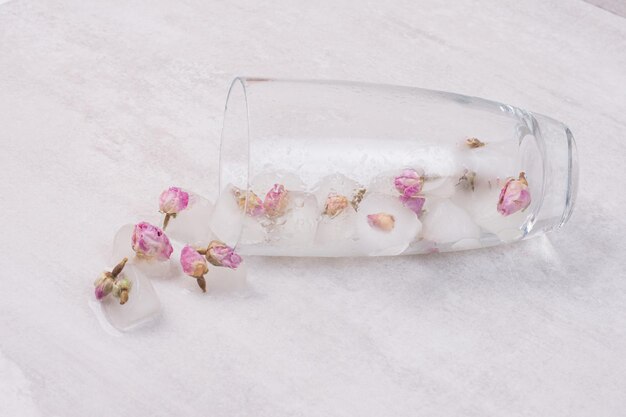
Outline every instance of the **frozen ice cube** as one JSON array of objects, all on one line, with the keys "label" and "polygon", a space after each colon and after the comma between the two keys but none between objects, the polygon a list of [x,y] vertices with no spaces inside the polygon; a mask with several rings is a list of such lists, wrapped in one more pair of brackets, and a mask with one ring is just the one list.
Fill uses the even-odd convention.
[{"label": "frozen ice cube", "polygon": [[233,192],[233,185],[228,185],[221,193],[216,202],[209,224],[210,228],[217,238],[230,246],[235,246],[239,239],[242,229],[245,215],[239,206]]},{"label": "frozen ice cube", "polygon": [[455,203],[464,206],[476,223],[487,232],[499,235],[502,233],[501,239],[506,242],[515,240],[523,234],[520,229],[525,223],[528,216],[528,212],[524,211],[517,212],[508,216],[504,216],[497,211],[497,205],[499,198],[500,191],[504,183],[502,182],[494,182],[491,186],[484,184],[474,190],[460,190],[454,197]]},{"label": "frozen ice cube", "polygon": [[275,219],[274,223],[268,226],[271,241],[280,245],[286,244],[307,245],[312,244],[315,236],[319,214],[317,201],[314,195],[307,193],[290,191],[288,195],[288,205],[285,214],[279,218]]},{"label": "frozen ice cube", "polygon": [[[363,252],[371,256],[394,255],[402,253],[412,241],[416,239],[421,231],[422,225],[413,211],[405,207],[397,197],[376,193],[368,193],[359,206],[356,218],[356,232],[359,244]],[[389,231],[372,225],[370,216],[379,214],[389,215],[393,217],[393,226]]]},{"label": "frozen ice cube", "polygon": [[262,223],[268,219],[262,219],[246,216],[243,221],[243,231],[241,237],[239,241],[239,245],[244,245],[259,244],[265,242],[267,239],[267,233]]},{"label": "frozen ice cube", "polygon": [[483,180],[491,180],[504,179],[510,176],[517,175],[517,145],[515,141],[508,141],[496,143],[488,143],[484,146],[476,149],[465,148],[460,151],[461,155],[461,164],[467,169],[475,172],[478,179]]},{"label": "frozen ice cube", "polygon": [[315,185],[313,193],[317,199],[319,212],[323,212],[329,195],[334,194],[346,197],[350,201],[351,201],[356,191],[361,188],[360,184],[344,175],[339,173],[324,177]]},{"label": "frozen ice cube", "polygon": [[210,227],[211,216],[213,211],[213,204],[205,198],[196,194],[190,194],[190,201],[188,207],[184,210],[177,214],[175,218],[170,219],[166,232],[169,238],[180,242],[193,245],[200,244],[206,244],[215,238]]},{"label": "frozen ice cube", "polygon": [[282,184],[288,191],[304,191],[306,188],[303,182],[297,174],[283,170],[279,170],[275,171],[266,171],[258,174],[251,180],[250,185],[251,190],[255,192],[262,200],[268,191],[276,184]]},{"label": "frozen ice cube", "polygon": [[347,206],[341,213],[334,217],[322,215],[318,223],[315,241],[318,244],[327,244],[333,242],[339,242],[354,239],[356,230],[356,212],[351,206]]},{"label": "frozen ice cube", "polygon": [[478,239],[480,235],[480,229],[474,222],[467,212],[447,199],[431,202],[422,218],[423,226],[423,238],[429,240],[439,243],[437,244],[448,243],[453,244],[460,240],[469,238]]},{"label": "frozen ice cube", "polygon": [[120,275],[130,280],[132,286],[130,292],[128,301],[123,305],[119,305],[119,300],[111,295],[107,296],[101,303],[104,316],[113,327],[121,331],[127,331],[152,320],[159,315],[161,307],[160,302],[154,289],[148,277],[144,274],[135,265],[127,264]]},{"label": "frozen ice cube", "polygon": [[387,171],[379,174],[372,178],[367,189],[368,193],[373,193],[390,195],[394,196],[401,195],[395,187],[395,178],[401,174],[402,170],[398,169],[400,170]]},{"label": "frozen ice cube", "polygon": [[456,184],[458,183],[458,179],[451,176],[443,176],[441,177],[437,177],[427,178],[424,182],[421,194],[423,194],[426,198],[430,197],[447,198],[451,197],[456,191]]}]

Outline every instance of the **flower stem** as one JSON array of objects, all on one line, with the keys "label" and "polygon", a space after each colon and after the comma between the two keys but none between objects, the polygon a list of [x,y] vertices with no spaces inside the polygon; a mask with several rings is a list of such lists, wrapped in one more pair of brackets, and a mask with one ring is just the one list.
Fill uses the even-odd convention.
[{"label": "flower stem", "polygon": [[121,273],[124,267],[128,260],[129,259],[125,257],[114,267],[111,273],[111,275],[115,278]]}]

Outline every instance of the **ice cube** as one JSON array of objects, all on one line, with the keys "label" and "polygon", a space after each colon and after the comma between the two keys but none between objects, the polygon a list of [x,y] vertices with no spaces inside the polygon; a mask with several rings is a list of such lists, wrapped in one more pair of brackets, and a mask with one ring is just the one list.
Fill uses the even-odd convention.
[{"label": "ice cube", "polygon": [[478,239],[480,235],[480,229],[474,222],[467,212],[447,199],[443,199],[431,203],[422,217],[423,227],[423,238],[429,240],[442,244],[447,243],[452,244],[463,239]]},{"label": "ice cube", "polygon": [[424,182],[421,194],[423,194],[426,198],[430,197],[447,198],[451,197],[456,191],[456,184],[458,183],[458,179],[451,176],[443,176],[441,177],[437,177],[427,178]]},{"label": "ice cube", "polygon": [[317,199],[319,212],[323,212],[329,195],[334,194],[347,197],[348,201],[351,201],[356,191],[362,187],[360,184],[344,175],[339,173],[324,177],[315,185],[313,193]]},{"label": "ice cube", "polygon": [[474,191],[468,190],[461,190],[455,195],[453,199],[455,203],[463,206],[470,214],[475,222],[487,232],[498,235],[503,241],[508,242],[516,239],[522,236],[521,228],[525,223],[528,216],[528,212],[524,211],[517,212],[508,216],[504,216],[497,211],[497,205],[499,198],[500,191],[504,183],[496,181],[492,184],[483,184]]},{"label": "ice cube", "polygon": [[305,185],[298,175],[292,172],[281,170],[275,171],[265,171],[256,175],[250,182],[250,187],[262,200],[268,191],[276,184],[282,184],[288,191],[303,191],[306,189]]},{"label": "ice cube", "polygon": [[216,202],[209,224],[210,228],[217,238],[230,246],[235,246],[239,239],[241,234],[245,215],[239,206],[233,192],[234,188],[232,185],[228,185],[221,193]]},{"label": "ice cube", "polygon": [[482,147],[474,149],[466,148],[461,151],[461,165],[467,169],[476,173],[477,178],[484,180],[489,180],[494,181],[498,179],[503,179],[517,174],[517,144],[514,140],[496,143],[488,143]]},{"label": "ice cube", "polygon": [[357,212],[350,206],[348,206],[339,214],[333,217],[322,215],[318,223],[315,242],[322,245],[336,242],[340,242],[354,239],[356,230],[356,220]]},{"label": "ice cube", "polygon": [[158,316],[161,308],[160,302],[154,289],[148,277],[135,265],[127,264],[123,270],[119,277],[124,277],[130,280],[132,286],[130,292],[128,301],[123,305],[119,305],[119,300],[111,295],[108,296],[101,302],[103,315],[112,326],[118,330],[123,331],[128,331],[154,319]]},{"label": "ice cube", "polygon": [[309,193],[289,191],[288,198],[288,205],[284,215],[274,220],[273,224],[268,226],[271,241],[280,245],[309,245],[313,243],[315,236],[319,214],[317,201],[314,195]]},{"label": "ice cube", "polygon": [[188,207],[184,210],[177,214],[175,218],[170,219],[166,232],[169,238],[180,242],[193,245],[202,244],[206,244],[210,241],[215,239],[210,227],[210,222],[213,209],[213,204],[205,198],[199,195],[190,193],[190,199]]},{"label": "ice cube", "polygon": [[263,225],[263,222],[268,220],[266,219],[255,218],[248,216],[246,216],[243,221],[243,231],[240,239],[238,245],[250,245],[264,243],[267,239],[267,233]]},{"label": "ice cube", "polygon": [[[417,238],[421,230],[422,226],[414,212],[404,206],[398,197],[368,192],[359,206],[356,218],[356,232],[359,244],[365,254],[372,256],[397,255],[403,252],[413,240]],[[390,230],[373,226],[370,215],[381,215],[379,214],[393,216],[393,225]]]}]

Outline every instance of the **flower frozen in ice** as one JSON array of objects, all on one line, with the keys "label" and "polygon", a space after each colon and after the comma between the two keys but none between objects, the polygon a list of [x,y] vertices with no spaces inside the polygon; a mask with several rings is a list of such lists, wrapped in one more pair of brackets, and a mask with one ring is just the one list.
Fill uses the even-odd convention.
[{"label": "flower frozen in ice", "polygon": [[350,204],[346,196],[330,193],[327,198],[323,214],[333,218],[335,217],[345,210],[348,206]]},{"label": "flower frozen in ice", "polygon": [[112,292],[114,297],[119,299],[121,305],[125,304],[128,300],[131,287],[131,283],[128,279],[124,278],[120,278],[114,283]]},{"label": "flower frozen in ice", "polygon": [[159,198],[159,211],[165,214],[163,225],[163,229],[165,229],[169,222],[170,218],[175,218],[179,212],[186,209],[189,203],[189,194],[178,187],[170,187],[170,188],[162,192]]},{"label": "flower frozen in ice", "polygon": [[129,259],[125,258],[115,266],[111,272],[107,271],[103,272],[99,278],[94,282],[95,288],[95,296],[97,300],[101,300],[109,294],[113,292],[116,297],[120,299],[120,304],[124,304],[128,299],[128,291],[130,291],[130,283],[128,282],[128,284],[124,298],[120,298],[119,288],[127,285],[119,281],[129,281],[128,280],[122,277],[118,281],[117,279]]},{"label": "flower frozen in ice", "polygon": [[498,212],[504,216],[508,216],[521,210],[525,210],[531,203],[531,197],[528,188],[528,183],[525,177],[525,173],[521,172],[517,180],[512,178],[508,179],[501,191],[497,207]]},{"label": "flower frozen in ice", "polygon": [[203,292],[206,292],[206,282],[203,276],[208,272],[208,268],[206,260],[196,249],[188,245],[181,250],[180,262],[184,273],[189,276],[196,278],[199,285]]},{"label": "flower frozen in ice", "polygon": [[413,211],[417,216],[421,215],[423,207],[425,202],[425,198],[419,196],[408,198],[401,196],[400,199],[404,205],[406,207]]},{"label": "flower frozen in ice", "polygon": [[288,204],[288,192],[283,185],[279,184],[274,184],[271,190],[266,194],[265,199],[263,205],[266,213],[268,217],[273,218],[282,216],[285,212]]},{"label": "flower frozen in ice", "polygon": [[476,137],[473,137],[466,139],[465,143],[470,149],[474,149],[485,146],[485,143],[481,141],[477,138]]},{"label": "flower frozen in ice", "polygon": [[261,216],[264,212],[263,201],[252,191],[242,192],[240,189],[236,188],[233,190],[237,203],[241,210],[245,210],[247,215],[254,217]]},{"label": "flower frozen in ice", "polygon": [[394,216],[386,213],[377,213],[373,214],[367,215],[368,224],[372,227],[383,231],[388,232],[394,229],[395,225],[395,220]]},{"label": "flower frozen in ice", "polygon": [[172,253],[173,249],[168,238],[163,231],[163,230],[146,222],[141,222],[135,225],[131,239],[132,243],[132,247],[138,256],[150,259],[156,259],[160,261],[165,261],[169,259]]},{"label": "flower frozen in ice", "polygon": [[408,168],[404,169],[400,175],[395,177],[394,181],[394,185],[397,191],[401,193],[402,197],[407,198],[414,197],[421,192],[423,182],[423,178],[418,172],[413,169]]},{"label": "flower frozen in ice", "polygon": [[170,188],[162,192],[159,199],[159,204],[160,212],[167,214],[176,214],[181,211],[188,207],[189,199],[189,194],[180,188],[176,187],[170,187]]},{"label": "flower frozen in ice", "polygon": [[242,261],[242,258],[230,247],[224,243],[219,241],[212,241],[206,250],[206,258],[212,265],[236,269]]}]

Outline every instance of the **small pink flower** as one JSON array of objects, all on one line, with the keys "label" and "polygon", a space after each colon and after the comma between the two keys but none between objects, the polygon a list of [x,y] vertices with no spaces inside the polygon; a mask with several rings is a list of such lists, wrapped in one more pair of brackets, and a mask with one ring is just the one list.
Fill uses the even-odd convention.
[{"label": "small pink flower", "polygon": [[212,241],[207,248],[206,258],[212,265],[235,269],[239,266],[243,259],[234,251],[234,249],[219,241]]},{"label": "small pink flower", "polygon": [[245,207],[246,214],[252,217],[258,217],[264,213],[263,201],[252,191],[248,191],[243,193],[238,189],[233,190],[239,206],[242,211]]},{"label": "small pink flower", "polygon": [[169,259],[172,253],[173,249],[168,238],[163,231],[163,230],[146,222],[142,222],[135,225],[132,237],[132,247],[138,256],[149,258],[154,258],[160,261],[164,261]]},{"label": "small pink flower", "polygon": [[377,213],[375,214],[371,214],[367,216],[368,223],[371,227],[387,232],[391,231],[395,226],[395,219],[392,215],[385,213]]},{"label": "small pink flower", "polygon": [[187,245],[182,249],[180,258],[180,262],[184,273],[187,275],[197,278],[201,277],[208,272],[208,268],[207,263],[205,257],[200,254],[196,249],[191,246]]},{"label": "small pink flower", "polygon": [[102,299],[112,292],[115,282],[114,278],[110,273],[106,272],[101,275],[101,277],[94,283],[95,287],[95,296],[98,301]]},{"label": "small pink flower", "polygon": [[266,194],[265,199],[263,205],[266,213],[268,217],[273,218],[281,216],[284,214],[287,207],[288,201],[288,192],[283,185],[279,184],[275,184],[270,191]]},{"label": "small pink flower", "polygon": [[333,218],[340,214],[343,210],[347,208],[349,204],[347,197],[333,193],[328,195],[323,215],[324,214],[332,218]]},{"label": "small pink flower", "polygon": [[159,203],[160,211],[165,214],[176,214],[183,210],[187,208],[189,201],[189,194],[180,188],[176,187],[170,187],[170,188],[162,192],[159,199]]},{"label": "small pink flower", "polygon": [[396,190],[402,194],[402,197],[407,198],[415,197],[421,190],[423,182],[423,178],[419,174],[418,172],[413,169],[408,168],[403,170],[401,174],[395,178],[394,183]]},{"label": "small pink flower", "polygon": [[404,205],[406,207],[413,211],[417,216],[421,215],[422,210],[425,202],[425,198],[417,196],[416,197],[408,198],[401,196],[400,199]]},{"label": "small pink flower", "polygon": [[528,183],[523,172],[521,172],[518,179],[516,180],[512,178],[508,179],[501,191],[497,207],[498,212],[504,216],[510,215],[521,210],[525,210],[531,203],[531,197],[528,188]]}]

